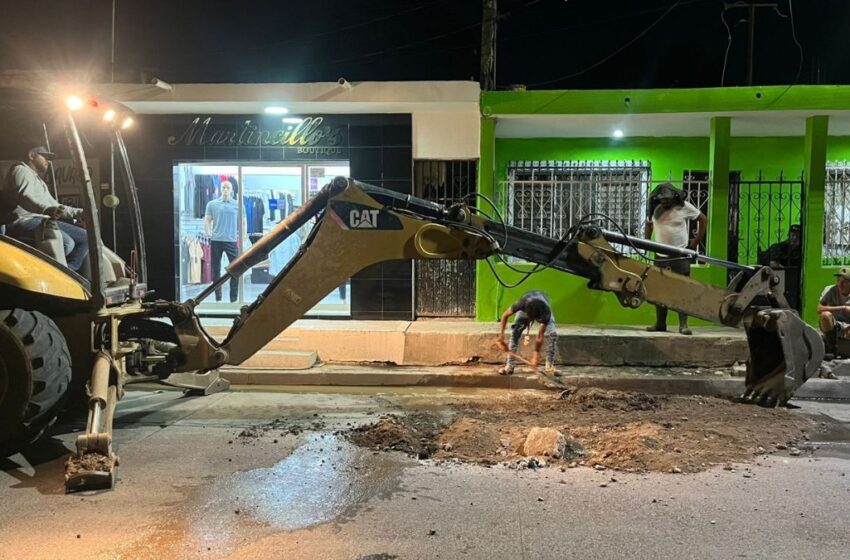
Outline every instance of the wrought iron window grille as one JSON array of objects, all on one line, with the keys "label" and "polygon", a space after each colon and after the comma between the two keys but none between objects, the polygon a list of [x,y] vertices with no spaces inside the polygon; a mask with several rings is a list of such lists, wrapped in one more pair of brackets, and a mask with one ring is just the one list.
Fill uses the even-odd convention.
[{"label": "wrought iron window grille", "polygon": [[[501,202],[506,214],[505,218],[508,224],[553,238],[559,238],[586,216],[591,215],[592,221],[610,229],[614,228],[613,224],[602,216],[603,214],[618,224],[627,234],[642,237],[647,213],[647,195],[651,179],[651,167],[648,161],[510,161],[508,165],[507,180],[501,183]],[[624,252],[631,254],[635,251],[630,247],[623,247]]]},{"label": "wrought iron window grille", "polygon": [[838,266],[850,264],[850,162],[828,162],[826,169],[826,175],[824,199],[824,222],[822,264],[826,266]]}]

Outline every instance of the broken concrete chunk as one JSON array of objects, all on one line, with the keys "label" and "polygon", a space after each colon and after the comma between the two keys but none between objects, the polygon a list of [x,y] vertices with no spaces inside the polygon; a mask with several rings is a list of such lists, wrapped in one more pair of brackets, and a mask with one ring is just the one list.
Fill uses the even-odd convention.
[{"label": "broken concrete chunk", "polygon": [[566,451],[567,441],[564,435],[559,431],[552,428],[545,428],[535,427],[530,430],[522,448],[522,454],[526,456],[543,456],[557,458],[562,457]]}]

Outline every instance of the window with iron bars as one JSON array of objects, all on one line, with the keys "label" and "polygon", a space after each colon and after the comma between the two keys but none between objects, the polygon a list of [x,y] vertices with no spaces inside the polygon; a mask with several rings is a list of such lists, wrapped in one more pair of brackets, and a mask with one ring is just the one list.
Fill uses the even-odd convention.
[{"label": "window with iron bars", "polygon": [[824,203],[824,227],[822,265],[845,265],[850,264],[850,162],[832,162],[827,164]]},{"label": "window with iron bars", "polygon": [[[647,208],[647,196],[651,175],[650,162],[640,161],[511,161],[508,165],[508,178],[503,192],[505,197],[506,220],[511,225],[557,239],[587,216],[607,229],[616,229],[611,220],[615,222],[629,235],[643,237]],[[621,247],[626,254],[635,253],[631,247]]]}]

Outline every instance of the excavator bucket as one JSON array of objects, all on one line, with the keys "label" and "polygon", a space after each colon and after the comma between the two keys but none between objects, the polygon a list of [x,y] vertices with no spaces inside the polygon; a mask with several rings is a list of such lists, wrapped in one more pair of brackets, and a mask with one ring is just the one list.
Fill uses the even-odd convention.
[{"label": "excavator bucket", "polygon": [[824,356],[824,345],[820,334],[791,310],[774,308],[758,310],[749,325],[745,327],[748,341],[750,355],[745,382],[746,387],[744,398],[764,406],[784,406],[797,389],[808,379],[816,374]]}]

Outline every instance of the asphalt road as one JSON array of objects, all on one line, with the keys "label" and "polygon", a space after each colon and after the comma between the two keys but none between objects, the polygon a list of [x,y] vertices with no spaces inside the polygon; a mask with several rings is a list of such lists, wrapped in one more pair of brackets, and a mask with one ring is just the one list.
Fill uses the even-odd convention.
[{"label": "asphalt road", "polygon": [[[355,447],[333,432],[377,418],[380,414],[424,407],[438,411],[445,398],[458,392],[442,389],[357,390],[345,393],[289,390],[278,392],[234,392],[189,399],[178,392],[130,391],[119,407],[115,433],[121,463],[117,488],[107,493],[64,495],[63,463],[82,424],[65,422],[54,428],[51,436],[26,452],[0,462],[0,559],[84,559],[205,558],[259,559],[570,558],[792,558],[845,559],[850,552],[850,448],[840,432],[833,442],[817,442],[814,456],[771,456],[729,471],[718,468],[695,475],[624,473],[583,468],[524,470],[419,461],[396,453],[377,453]],[[850,404],[802,402],[798,413],[827,415],[837,422],[837,433],[850,422]],[[275,429],[240,438],[243,429],[275,420]],[[481,390],[467,393],[473,398],[487,394]]]}]

